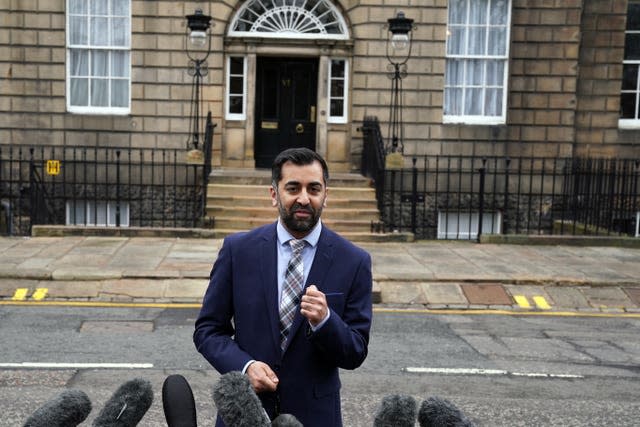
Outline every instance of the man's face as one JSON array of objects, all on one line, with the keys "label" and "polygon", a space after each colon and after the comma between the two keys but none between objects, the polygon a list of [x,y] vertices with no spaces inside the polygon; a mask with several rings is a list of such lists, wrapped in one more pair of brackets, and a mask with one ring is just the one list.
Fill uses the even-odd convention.
[{"label": "man's face", "polygon": [[291,162],[284,163],[281,170],[282,179],[278,183],[277,189],[270,188],[271,197],[273,206],[278,208],[282,223],[295,238],[303,238],[316,225],[326,204],[326,199],[328,191],[324,183],[322,165],[316,161],[307,165],[296,165]]}]

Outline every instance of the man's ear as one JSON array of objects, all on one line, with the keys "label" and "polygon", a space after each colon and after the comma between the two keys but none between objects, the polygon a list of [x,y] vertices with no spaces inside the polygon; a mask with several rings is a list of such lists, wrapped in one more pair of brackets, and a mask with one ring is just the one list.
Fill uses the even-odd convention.
[{"label": "man's ear", "polygon": [[323,203],[323,208],[326,208],[327,206],[327,201],[329,193],[329,189],[327,187],[325,190],[325,197]]},{"label": "man's ear", "polygon": [[277,190],[272,186],[270,186],[269,189],[271,197],[271,203],[273,207],[277,207],[278,203],[277,195],[278,197]]}]

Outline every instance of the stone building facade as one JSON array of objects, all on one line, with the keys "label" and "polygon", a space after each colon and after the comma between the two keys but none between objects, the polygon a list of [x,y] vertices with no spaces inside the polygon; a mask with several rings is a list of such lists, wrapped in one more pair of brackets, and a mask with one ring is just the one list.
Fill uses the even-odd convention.
[{"label": "stone building facade", "polygon": [[[636,10],[627,1],[567,0],[281,0],[259,2],[252,0],[194,1],[105,0],[108,9],[95,11],[90,0],[6,0],[0,4],[0,144],[109,146],[189,149],[191,78],[187,71],[185,16],[199,9],[213,17],[211,53],[207,59],[208,72],[203,81],[203,111],[211,111],[216,126],[213,144],[213,167],[263,168],[280,148],[305,143],[326,157],[334,171],[358,171],[362,149],[362,135],[359,129],[365,116],[378,116],[386,136],[391,94],[386,51],[388,31],[385,24],[400,11],[413,20],[411,54],[403,81],[403,145],[407,165],[412,155],[430,154],[640,157],[640,119],[621,120],[621,94],[627,15]],[[112,49],[107,76],[83,75],[86,63],[75,55],[86,47],[85,31],[103,37]],[[476,62],[502,67],[497,75],[473,78],[471,71],[453,78],[455,62],[468,68]],[[502,51],[489,39],[476,57],[471,47],[476,21],[486,22],[483,33],[503,41]],[[463,112],[479,89],[486,102],[492,90],[492,113]],[[99,79],[116,107],[90,108]],[[268,23],[286,21],[286,17],[299,16],[278,29]],[[306,32],[295,25],[306,22],[318,31]],[[279,98],[274,101],[267,91],[275,85]],[[306,88],[303,94],[292,89],[292,81]],[[452,41],[458,34],[465,43],[461,48]],[[272,119],[270,110],[286,116]],[[128,33],[116,38],[118,28]],[[295,138],[305,134],[304,143]]]}]

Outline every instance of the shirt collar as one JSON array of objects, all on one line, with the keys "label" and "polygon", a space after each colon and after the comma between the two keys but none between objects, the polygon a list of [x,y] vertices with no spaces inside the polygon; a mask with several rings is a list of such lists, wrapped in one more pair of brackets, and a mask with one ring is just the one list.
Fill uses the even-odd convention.
[{"label": "shirt collar", "polygon": [[[314,228],[301,240],[305,240],[310,247],[315,247],[318,243],[322,228],[322,224],[320,218]],[[281,246],[286,243],[292,239],[296,239],[286,230],[279,217],[277,224],[277,236],[278,242]]]}]

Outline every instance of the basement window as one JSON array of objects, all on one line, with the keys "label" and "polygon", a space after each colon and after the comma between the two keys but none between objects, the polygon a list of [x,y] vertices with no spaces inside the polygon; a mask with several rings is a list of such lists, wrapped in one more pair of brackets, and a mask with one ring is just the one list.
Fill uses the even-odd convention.
[{"label": "basement window", "polygon": [[[438,211],[438,218],[437,239],[470,240],[476,239],[478,235],[479,212],[442,211]],[[502,216],[501,212],[484,212],[482,222],[482,234],[501,234],[501,230]]]},{"label": "basement window", "polygon": [[[103,226],[116,226],[117,205],[116,201],[97,201],[73,200],[66,202],[66,225]],[[129,217],[130,211],[128,202],[120,202],[119,207],[120,220],[119,225],[125,227],[129,227]]]}]

